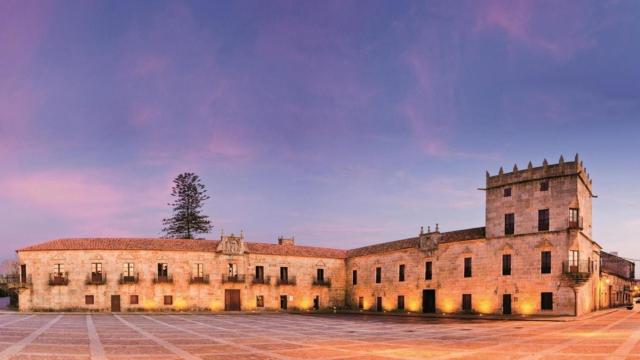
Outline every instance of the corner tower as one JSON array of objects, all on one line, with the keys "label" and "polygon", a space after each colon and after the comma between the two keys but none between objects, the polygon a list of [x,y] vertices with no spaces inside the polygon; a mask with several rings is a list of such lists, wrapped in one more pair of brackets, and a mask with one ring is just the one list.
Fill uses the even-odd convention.
[{"label": "corner tower", "polygon": [[557,164],[549,164],[545,158],[541,166],[534,167],[530,161],[526,169],[519,170],[516,164],[508,174],[501,167],[497,175],[491,176],[487,171],[486,178],[486,238],[520,235],[571,229],[579,230],[591,238],[592,220],[592,181],[577,153],[574,160],[566,163],[561,155]]}]

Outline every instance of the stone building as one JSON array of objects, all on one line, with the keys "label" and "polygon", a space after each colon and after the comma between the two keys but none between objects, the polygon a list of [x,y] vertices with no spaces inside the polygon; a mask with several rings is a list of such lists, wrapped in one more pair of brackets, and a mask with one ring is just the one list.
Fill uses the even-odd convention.
[{"label": "stone building", "polygon": [[626,304],[631,301],[634,264],[617,256],[605,253],[592,236],[592,181],[577,155],[574,161],[567,162],[561,157],[558,163],[519,169],[486,176],[486,218],[484,227],[445,232],[436,227],[423,230],[415,237],[348,250],[300,246],[292,239],[280,238],[277,244],[245,242],[243,236],[222,236],[220,240],[121,239],[63,239],[50,241],[18,250],[21,272],[20,310],[82,309],[107,310],[257,310],[295,309],[304,310],[335,308],[368,311],[398,311],[440,313],[580,315],[602,308]]}]

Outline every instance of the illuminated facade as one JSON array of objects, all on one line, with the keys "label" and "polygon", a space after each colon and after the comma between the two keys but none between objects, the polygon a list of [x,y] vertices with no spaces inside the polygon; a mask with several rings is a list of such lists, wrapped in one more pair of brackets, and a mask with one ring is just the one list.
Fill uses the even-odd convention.
[{"label": "illuminated facade", "polygon": [[574,161],[532,166],[506,173],[501,169],[496,176],[486,176],[486,219],[484,227],[446,232],[438,228],[423,230],[416,237],[349,250],[297,246],[292,239],[280,238],[278,244],[244,242],[243,236],[222,236],[220,240],[112,239],[64,239],[47,242],[18,250],[24,283],[20,295],[20,310],[59,310],[63,309],[128,310],[302,310],[343,308],[366,311],[390,311],[440,313],[577,315],[630,302],[634,273],[633,263],[605,252],[592,238],[592,182],[577,155]]}]

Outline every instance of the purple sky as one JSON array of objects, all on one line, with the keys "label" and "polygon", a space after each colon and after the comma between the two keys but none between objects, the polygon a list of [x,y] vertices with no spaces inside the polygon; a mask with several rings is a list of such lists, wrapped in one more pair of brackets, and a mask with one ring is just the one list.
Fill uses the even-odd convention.
[{"label": "purple sky", "polygon": [[440,224],[443,231],[484,225],[483,172],[533,161],[538,166],[545,157],[555,163],[561,153],[570,159],[579,151],[594,180],[594,236],[606,249],[640,259],[640,188],[640,1],[361,1],[254,1],[147,1],[3,1],[0,7],[0,259],[22,245],[67,236],[160,236],[161,219],[169,214],[170,182],[182,170],[199,173],[213,198],[205,207],[216,227],[210,238],[243,229],[250,241],[273,242],[278,235],[295,235],[299,244],[348,248],[417,235],[420,225]]}]

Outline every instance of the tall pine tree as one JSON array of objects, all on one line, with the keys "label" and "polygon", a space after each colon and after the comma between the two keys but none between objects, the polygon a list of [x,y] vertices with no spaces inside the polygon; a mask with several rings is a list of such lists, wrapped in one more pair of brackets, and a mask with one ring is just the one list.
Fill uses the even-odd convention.
[{"label": "tall pine tree", "polygon": [[178,238],[193,239],[195,234],[209,233],[213,227],[210,223],[208,216],[202,214],[202,207],[204,202],[210,198],[206,193],[205,186],[200,182],[200,178],[193,173],[183,173],[174,178],[171,196],[175,198],[174,202],[167,204],[173,208],[173,215],[171,218],[163,219],[163,230],[165,237],[172,238]]}]

